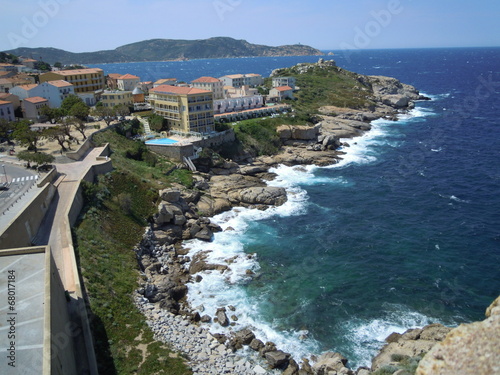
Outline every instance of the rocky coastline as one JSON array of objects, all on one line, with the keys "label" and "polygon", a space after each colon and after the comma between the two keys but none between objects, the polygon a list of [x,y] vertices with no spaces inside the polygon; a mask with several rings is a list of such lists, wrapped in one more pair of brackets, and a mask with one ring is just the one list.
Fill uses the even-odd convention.
[{"label": "rocky coastline", "polygon": [[[374,359],[372,368],[349,369],[346,358],[337,353],[325,353],[318,357],[306,358],[292,358],[290,354],[282,351],[272,342],[261,342],[248,327],[225,334],[211,334],[206,325],[225,327],[236,326],[238,315],[237,306],[221,306],[213,316],[205,314],[203,306],[195,307],[187,304],[188,282],[202,282],[204,272],[209,271],[225,273],[229,270],[234,259],[227,259],[220,264],[212,264],[207,260],[210,250],[188,255],[189,251],[182,246],[183,241],[194,239],[210,242],[215,234],[223,229],[210,221],[210,217],[237,207],[245,207],[263,210],[284,204],[288,200],[285,188],[269,186],[266,182],[275,178],[270,169],[281,164],[290,166],[309,165],[325,166],[337,163],[342,157],[341,147],[349,147],[346,139],[357,137],[370,130],[372,121],[381,118],[397,121],[397,115],[413,109],[415,100],[428,100],[413,87],[387,77],[358,75],[359,82],[372,88],[375,106],[361,110],[335,107],[320,108],[320,122],[313,126],[279,126],[277,131],[283,146],[279,155],[258,157],[247,154],[235,161],[225,160],[210,151],[197,162],[198,171],[194,176],[194,187],[190,189],[176,186],[160,191],[161,202],[151,228],[147,230],[142,241],[135,249],[142,275],[141,286],[134,296],[138,307],[144,314],[157,339],[168,343],[187,356],[195,374],[255,374],[282,373],[287,375],[302,374],[370,374],[391,359],[391,355]],[[429,331],[434,333],[425,347],[425,352],[445,337],[446,327],[432,327],[423,330],[415,340],[425,337]],[[320,60],[317,65],[331,66],[330,62]],[[407,340],[413,333],[407,332],[400,340]],[[254,276],[252,269],[246,271],[249,278]],[[423,353],[415,349],[414,357]]]}]

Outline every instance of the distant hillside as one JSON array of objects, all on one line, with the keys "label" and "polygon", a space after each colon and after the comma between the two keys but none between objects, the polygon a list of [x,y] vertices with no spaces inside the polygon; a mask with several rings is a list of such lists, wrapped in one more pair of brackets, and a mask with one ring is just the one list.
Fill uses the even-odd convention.
[{"label": "distant hillside", "polygon": [[322,52],[309,46],[301,45],[288,45],[275,47],[252,44],[244,40],[237,40],[226,37],[217,37],[203,40],[188,40],[154,39],[130,44],[119,47],[114,50],[80,53],[75,53],[53,48],[19,48],[5,52],[20,56],[29,57],[42,60],[52,64],[59,61],[63,64],[83,64],[121,62],[157,61],[184,59],[217,58],[261,56],[285,56],[308,55],[322,55]]}]

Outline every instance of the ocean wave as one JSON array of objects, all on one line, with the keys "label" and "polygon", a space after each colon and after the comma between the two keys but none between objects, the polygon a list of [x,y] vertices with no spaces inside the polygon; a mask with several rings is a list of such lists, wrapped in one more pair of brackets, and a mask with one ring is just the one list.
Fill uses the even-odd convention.
[{"label": "ocean wave", "polygon": [[[341,139],[342,142],[347,142],[351,145],[342,149],[345,153],[337,164],[325,167],[309,166],[298,166],[290,167],[282,165],[269,170],[278,176],[267,184],[287,189],[288,200],[284,205],[263,211],[245,208],[236,208],[210,219],[225,230],[214,235],[214,240],[209,246],[204,242],[196,240],[187,241],[184,246],[190,249],[189,254],[192,258],[199,251],[211,250],[207,255],[208,263],[228,265],[229,269],[223,273],[216,271],[205,271],[201,273],[202,278],[201,282],[190,282],[188,298],[190,305],[202,315],[207,314],[214,316],[218,308],[232,305],[236,307],[235,313],[228,311],[228,315],[236,314],[237,320],[232,328],[224,328],[217,324],[208,324],[207,328],[214,333],[226,333],[249,327],[261,341],[272,341],[282,350],[289,352],[297,359],[308,357],[313,353],[317,354],[321,344],[312,337],[308,337],[306,331],[292,330],[283,330],[287,322],[264,321],[262,312],[269,302],[269,293],[263,292],[260,297],[250,297],[245,287],[251,280],[249,273],[258,274],[261,270],[258,254],[250,255],[245,252],[245,244],[253,239],[248,238],[248,228],[257,222],[275,217],[288,217],[306,214],[309,205],[307,191],[302,187],[324,184],[341,186],[350,183],[342,177],[315,176],[318,169],[343,168],[353,164],[361,165],[375,162],[379,151],[377,146],[385,146],[398,147],[402,141],[391,139],[391,134],[397,137],[395,122],[382,119],[372,122],[372,129],[360,136],[352,139]],[[372,357],[373,351],[386,336],[396,330],[404,330],[410,326],[409,322],[390,323],[390,319],[386,321],[365,322],[352,327],[349,341],[353,345],[360,343],[359,350],[355,350],[358,362]],[[398,117],[404,121],[432,115],[432,111],[418,108]],[[363,342],[373,343],[373,348],[363,349]],[[264,234],[259,231],[260,235],[272,236],[272,233]],[[306,312],[307,306],[302,309]]]},{"label": "ocean wave", "polygon": [[402,334],[407,330],[421,327],[436,322],[436,320],[418,312],[410,310],[407,306],[392,304],[385,304],[384,308],[386,311],[385,315],[378,319],[369,320],[365,319],[353,319],[345,326],[345,335],[347,340],[352,343],[351,351],[352,353],[351,365],[355,368],[361,366],[371,367],[371,360],[378,352],[385,343],[385,339],[394,332]]}]

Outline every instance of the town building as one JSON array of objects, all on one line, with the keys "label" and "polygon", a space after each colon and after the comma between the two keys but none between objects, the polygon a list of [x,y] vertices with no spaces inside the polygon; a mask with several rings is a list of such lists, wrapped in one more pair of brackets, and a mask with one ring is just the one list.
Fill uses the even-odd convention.
[{"label": "town building", "polygon": [[27,98],[40,96],[47,99],[51,108],[59,108],[65,98],[71,95],[75,95],[74,87],[70,82],[59,80],[57,81],[52,81],[44,82],[39,85],[34,84],[28,85],[16,86],[10,90],[12,94],[16,95],[23,100]]},{"label": "town building", "polygon": [[37,121],[41,121],[42,117],[41,111],[42,107],[48,106],[48,100],[44,98],[40,97],[31,97],[23,100],[22,103],[22,107],[24,118]]},{"label": "town building", "polygon": [[251,87],[255,87],[263,84],[264,80],[260,74],[255,74],[241,74],[227,75],[219,78],[223,83],[224,86],[231,86],[237,88],[239,88],[245,85]]},{"label": "town building", "polygon": [[107,87],[111,90],[117,90],[118,88],[118,83],[117,81],[122,75],[123,74],[111,73],[106,76],[106,81]]},{"label": "town building", "polygon": [[225,97],[228,98],[237,98],[251,96],[258,95],[258,89],[254,88],[250,88],[249,86],[245,85],[243,87],[237,88],[229,86],[224,86]]},{"label": "town building", "polygon": [[119,90],[128,91],[133,91],[138,85],[140,81],[140,78],[134,75],[129,74],[125,74],[118,78],[117,81],[118,88]]},{"label": "town building", "polygon": [[10,89],[10,93],[11,93],[19,97],[19,99],[23,100],[27,98],[36,96],[38,96],[34,94],[34,90],[39,86],[36,84],[27,84],[29,85],[24,85],[16,86]]},{"label": "town building", "polygon": [[276,87],[270,90],[269,97],[272,98],[277,99],[275,100],[280,101],[284,99],[294,99],[293,93],[293,89],[289,86],[282,86],[280,87]]},{"label": "town building", "polygon": [[154,82],[153,87],[154,88],[155,88],[162,85],[176,85],[177,83],[177,79],[175,78],[168,78],[166,79],[160,79]]},{"label": "town building", "polygon": [[0,100],[0,119],[4,119],[8,121],[13,121],[15,120],[14,109],[13,103],[9,101]]},{"label": "town building", "polygon": [[228,98],[214,101],[214,114],[219,114],[233,112],[237,112],[263,107],[264,105],[264,99],[262,95],[254,95],[256,96],[251,96],[236,98]]},{"label": "town building", "polygon": [[272,80],[272,86],[273,88],[285,86],[288,86],[295,90],[296,84],[296,78],[294,77],[273,77]]},{"label": "town building", "polygon": [[131,91],[123,91],[117,90],[113,91],[107,90],[102,93],[101,98],[101,102],[104,107],[114,107],[120,105],[124,105],[128,107],[133,107],[133,97]]},{"label": "town building", "polygon": [[191,82],[192,87],[204,90],[212,91],[214,100],[219,100],[224,98],[224,85],[222,81],[216,78],[210,77],[201,77]]},{"label": "town building", "polygon": [[94,105],[96,101],[96,96],[100,94],[105,88],[105,79],[103,70],[98,68],[91,68],[89,69],[61,70],[62,71],[44,73],[40,75],[40,81],[41,83],[50,81],[63,80],[68,82],[74,85],[74,90],[75,94],[82,98],[87,105]]},{"label": "town building", "polygon": [[144,82],[139,82],[138,88],[142,90],[144,93],[148,93],[150,89],[151,90],[154,86],[154,83],[151,81],[146,81]]},{"label": "town building", "polygon": [[37,60],[31,59],[32,58],[22,59],[22,65],[30,69],[34,70],[37,62]]},{"label": "town building", "polygon": [[149,95],[149,100],[152,108],[155,113],[162,116],[166,119],[170,129],[184,133],[196,132],[199,133],[209,133],[213,131],[214,126],[213,94],[211,91],[187,87],[180,87],[168,85],[162,85],[150,90]]},{"label": "town building", "polygon": [[22,105],[18,96],[11,93],[0,93],[0,100],[7,101],[12,103],[14,108],[15,109],[19,108]]},{"label": "town building", "polygon": [[0,63],[0,71],[6,72],[10,72],[14,75],[18,73],[18,69],[16,65],[5,63]]},{"label": "town building", "polygon": [[145,103],[145,94],[143,90],[142,90],[138,87],[136,87],[132,92],[133,102],[136,103]]}]

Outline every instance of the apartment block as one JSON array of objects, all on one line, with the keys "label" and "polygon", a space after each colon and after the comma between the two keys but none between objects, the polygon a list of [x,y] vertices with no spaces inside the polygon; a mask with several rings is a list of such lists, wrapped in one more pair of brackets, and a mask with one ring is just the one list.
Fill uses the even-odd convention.
[{"label": "apartment block", "polygon": [[210,77],[201,77],[191,82],[193,87],[204,90],[212,91],[214,100],[219,100],[224,98],[224,85],[222,81],[216,78]]},{"label": "apartment block", "polygon": [[294,91],[296,84],[296,78],[294,77],[273,77],[272,82],[272,86],[273,88],[287,86],[291,87]]},{"label": "apartment block", "polygon": [[155,113],[162,116],[166,119],[170,129],[186,133],[192,132],[203,133],[209,133],[213,131],[214,126],[213,94],[211,91],[188,87],[180,87],[168,85],[161,85],[150,90],[149,95],[150,105]]},{"label": "apartment block", "polygon": [[[50,72],[40,75],[40,83],[51,81],[63,80],[73,84],[75,94],[80,96],[85,101],[87,105],[95,105],[95,96],[101,93],[105,88],[106,82],[103,70],[98,68],[92,68],[88,69],[64,70],[54,72]],[[92,96],[88,94],[94,94],[94,100],[92,100]]]},{"label": "apartment block", "polygon": [[0,100],[0,119],[4,119],[8,121],[13,121],[15,120],[14,109],[13,103],[9,101]]},{"label": "apartment block", "polygon": [[124,105],[129,107],[133,106],[133,96],[131,91],[118,91],[120,90],[112,91],[107,91],[109,90],[103,92],[101,96],[101,101],[104,107],[114,107],[120,105]]},{"label": "apartment block", "polygon": [[132,91],[139,85],[140,79],[140,78],[134,75],[130,74],[126,74],[121,76],[117,79],[117,85],[119,90],[128,91]]},{"label": "apartment block", "polygon": [[223,83],[224,86],[231,86],[237,88],[244,86],[256,87],[257,86],[262,85],[264,81],[263,77],[259,74],[255,74],[241,74],[227,75],[219,78]]},{"label": "apartment block", "polygon": [[29,119],[31,120],[38,121],[42,118],[41,111],[42,107],[48,106],[48,100],[44,98],[40,97],[32,97],[22,100],[22,107],[25,119]]}]

